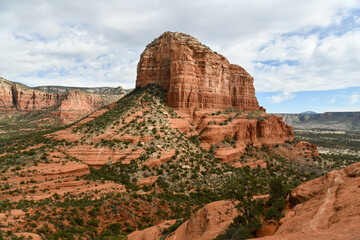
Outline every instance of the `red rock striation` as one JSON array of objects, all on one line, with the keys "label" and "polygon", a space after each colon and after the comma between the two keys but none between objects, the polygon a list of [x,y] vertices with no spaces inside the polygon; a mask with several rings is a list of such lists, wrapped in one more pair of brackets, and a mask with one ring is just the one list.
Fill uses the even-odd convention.
[{"label": "red rock striation", "polygon": [[214,52],[194,38],[188,35],[181,33],[166,32],[148,45],[141,55],[137,70],[137,76],[136,87],[144,87],[151,83],[159,85],[168,91],[167,96],[167,104],[172,107],[177,108],[184,108],[223,109],[232,108],[249,111],[260,109],[255,94],[255,90],[253,86],[253,79],[241,66],[230,64],[225,57]]},{"label": "red rock striation", "polygon": [[5,112],[13,110],[17,110],[29,112],[30,111],[39,110],[51,107],[58,103],[60,96],[56,94],[52,94],[38,91],[32,89],[24,85],[8,81],[0,77],[0,112]]},{"label": "red rock striation", "polygon": [[22,84],[11,82],[0,77],[0,113],[12,113],[16,111],[24,113],[35,111],[41,111],[51,109],[52,115],[60,117],[64,123],[71,123],[93,112],[97,109],[112,102],[113,98],[106,99],[101,96],[102,95],[85,93],[79,90],[74,90],[59,94],[49,93],[35,90]]},{"label": "red rock striation", "polygon": [[[285,124],[281,117],[268,115],[263,107],[259,107],[255,94],[255,90],[253,86],[253,79],[242,67],[231,64],[225,57],[214,52],[194,38],[186,34],[181,33],[165,32],[146,47],[140,58],[137,69],[137,76],[136,87],[144,87],[149,84],[159,85],[167,91],[166,100],[167,104],[175,109],[182,119],[169,119],[173,127],[182,132],[186,132],[190,135],[198,135],[203,148],[209,150],[212,146],[216,146],[215,157],[225,162],[229,163],[238,159],[244,154],[248,143],[258,147],[265,145],[271,147],[283,144],[286,140],[293,141],[294,135],[291,126]],[[226,139],[235,139],[237,143],[232,146],[222,143]],[[217,110],[221,114],[214,114]],[[234,108],[235,111],[226,111]]]}]

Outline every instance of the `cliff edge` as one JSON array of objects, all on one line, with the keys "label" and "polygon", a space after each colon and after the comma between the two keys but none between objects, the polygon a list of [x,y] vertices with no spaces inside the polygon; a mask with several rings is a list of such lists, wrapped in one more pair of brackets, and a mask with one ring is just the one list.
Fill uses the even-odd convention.
[{"label": "cliff edge", "polygon": [[148,45],[141,55],[137,68],[137,74],[136,87],[144,87],[151,83],[156,84],[167,90],[167,104],[174,108],[195,108],[224,110],[228,108],[233,108],[239,110],[251,111],[260,109],[255,94],[255,90],[253,86],[253,78],[242,67],[232,64],[223,56],[214,52],[194,38],[186,34],[174,32],[166,32]]}]

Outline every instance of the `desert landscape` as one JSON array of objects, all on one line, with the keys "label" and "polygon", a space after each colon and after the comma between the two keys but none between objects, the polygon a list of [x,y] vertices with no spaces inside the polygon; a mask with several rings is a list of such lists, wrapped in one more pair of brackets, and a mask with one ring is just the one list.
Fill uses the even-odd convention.
[{"label": "desert landscape", "polygon": [[[127,72],[124,66],[133,62],[116,60],[113,52],[95,57],[94,63],[75,68],[76,63],[86,64],[78,52],[72,64],[74,86],[49,81],[41,85],[19,83],[17,79],[0,78],[0,239],[30,239],[165,240],[288,239],[360,239],[360,111],[339,111],[292,113],[273,113],[280,95],[295,99],[295,93],[263,97],[255,88],[258,78],[249,73],[254,71],[260,80],[265,77],[251,67],[249,71],[243,67],[232,63],[227,58],[190,35],[179,31],[163,31],[143,46],[141,53],[136,56],[136,76],[129,85],[117,78],[112,88],[102,84],[105,78],[117,71]],[[87,71],[104,72],[112,67],[113,62],[122,63],[112,72],[106,72],[103,79],[96,77],[89,86],[77,86]],[[354,92],[350,105],[357,104],[358,94]],[[42,80],[41,74],[30,76],[33,82]],[[61,76],[66,81],[66,70],[60,69]],[[77,26],[82,30],[88,28],[87,24]],[[93,48],[90,40],[84,49]],[[270,99],[275,99],[274,104],[265,105]],[[230,60],[233,54],[226,50]],[[335,97],[344,99],[344,94]]]}]

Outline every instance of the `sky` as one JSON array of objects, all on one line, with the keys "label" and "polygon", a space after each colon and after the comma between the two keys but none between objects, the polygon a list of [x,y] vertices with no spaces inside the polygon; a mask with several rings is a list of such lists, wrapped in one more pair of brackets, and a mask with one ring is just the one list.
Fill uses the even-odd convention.
[{"label": "sky", "polygon": [[0,76],[9,80],[23,83],[30,86],[53,85],[88,87],[108,86],[115,87],[133,88],[136,80],[136,66],[140,55],[146,45],[166,31],[175,31],[189,34],[219,53],[228,58],[230,62],[244,67],[254,78],[256,93],[260,104],[270,112],[285,112],[294,113],[306,111],[324,112],[329,111],[360,111],[360,0],[352,0],[190,0],[177,1],[173,0],[108,0],[104,1],[86,0],[21,0],[0,0]]}]

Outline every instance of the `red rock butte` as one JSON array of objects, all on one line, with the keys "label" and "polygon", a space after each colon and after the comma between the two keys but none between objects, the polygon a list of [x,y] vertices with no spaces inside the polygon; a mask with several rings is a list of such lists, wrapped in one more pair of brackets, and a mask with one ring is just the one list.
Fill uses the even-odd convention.
[{"label": "red rock butte", "polygon": [[247,111],[259,110],[259,106],[255,94],[255,90],[253,84],[253,78],[241,67],[230,63],[225,57],[214,52],[206,46],[202,44],[196,39],[186,34],[174,32],[166,32],[148,45],[141,55],[137,68],[137,74],[136,87],[144,87],[149,84],[156,84],[167,90],[167,104],[174,108],[188,108],[214,109],[218,110],[230,108]]}]

